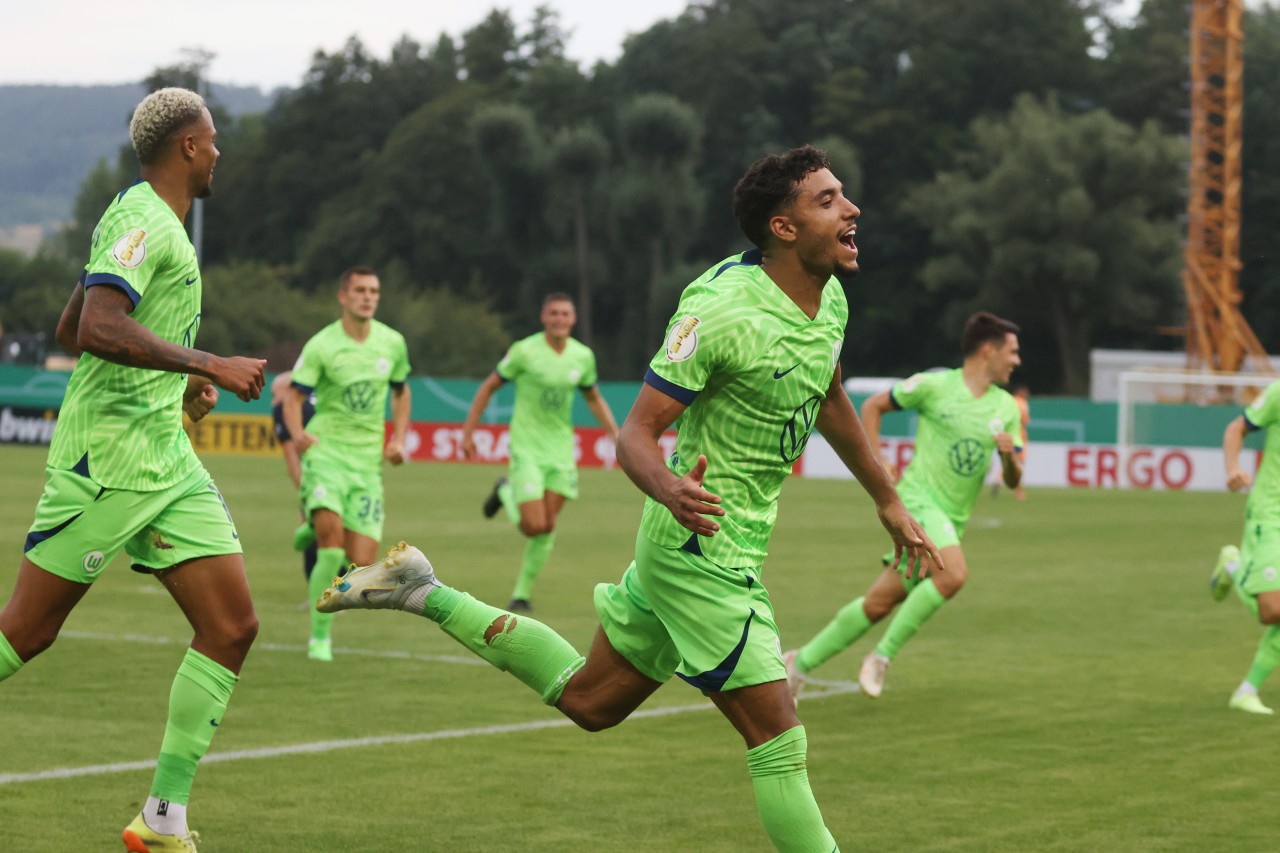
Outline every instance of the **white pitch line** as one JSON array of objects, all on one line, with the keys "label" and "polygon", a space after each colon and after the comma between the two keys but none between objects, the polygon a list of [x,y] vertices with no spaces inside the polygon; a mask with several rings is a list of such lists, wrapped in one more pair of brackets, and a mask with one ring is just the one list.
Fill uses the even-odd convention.
[{"label": "white pitch line", "polygon": [[[403,651],[361,649],[346,647],[334,647],[335,654],[389,659],[410,660],[478,666],[489,666],[486,662],[474,656],[417,654]],[[153,645],[189,645],[191,640],[167,637],[132,634],[110,634],[68,630],[59,633],[59,638],[135,643]],[[263,642],[256,642],[253,646],[254,651],[276,651],[294,653],[306,652],[306,647],[301,645]]]},{"label": "white pitch line", "polygon": [[[315,742],[208,754],[201,760],[201,764],[207,764],[295,755],[331,752],[344,749],[425,742],[440,740],[489,736],[572,727],[575,723],[565,718],[553,718],[545,720],[460,729]],[[156,761],[150,760],[56,769],[29,773],[0,774],[0,786],[52,780],[107,775],[125,772],[155,769]],[[631,714],[629,719],[647,719],[712,709],[713,705],[708,702],[695,705],[672,706],[640,710]],[[858,685],[842,682],[824,682],[830,689],[804,695],[807,701],[858,692]]]}]

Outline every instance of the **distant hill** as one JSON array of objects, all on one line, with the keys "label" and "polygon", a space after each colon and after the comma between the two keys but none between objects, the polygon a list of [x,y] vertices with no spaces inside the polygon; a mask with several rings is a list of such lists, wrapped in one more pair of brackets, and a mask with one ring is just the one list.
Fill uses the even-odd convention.
[{"label": "distant hill", "polygon": [[[121,146],[128,143],[127,124],[133,109],[146,92],[142,84],[100,86],[0,85],[0,230],[9,231],[19,226],[39,226],[44,231],[67,218],[84,175],[103,157],[114,159]],[[234,115],[267,111],[274,98],[255,87],[212,85],[211,99],[228,109]]]}]

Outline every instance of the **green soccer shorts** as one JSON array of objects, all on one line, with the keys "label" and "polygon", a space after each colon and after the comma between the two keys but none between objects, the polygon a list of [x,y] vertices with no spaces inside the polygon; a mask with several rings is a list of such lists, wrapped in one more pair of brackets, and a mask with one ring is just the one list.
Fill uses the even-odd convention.
[{"label": "green soccer shorts", "polygon": [[[906,503],[907,510],[919,523],[940,552],[945,548],[959,545],[964,533],[964,525],[956,525],[944,511],[931,503],[921,501]],[[921,579],[907,576],[907,571],[911,568],[905,553],[896,571],[901,575],[905,589],[909,592],[917,586]],[[893,563],[893,551],[889,550],[882,558],[882,562],[886,567]]]},{"label": "green soccer shorts", "polygon": [[1244,602],[1254,615],[1258,614],[1257,596],[1263,593],[1280,590],[1280,525],[1246,522],[1242,540],[1240,565],[1234,586]]},{"label": "green soccer shorts", "polygon": [[641,534],[637,537],[636,556],[618,584],[601,583],[595,587],[594,602],[604,631],[611,645],[645,676],[664,683],[674,674],[705,692],[720,692],[784,679],[786,675],[773,608],[768,593],[758,579],[759,568],[734,569],[718,566],[705,558],[679,548],[661,548]]},{"label": "green soccer shorts", "polygon": [[165,489],[145,492],[103,488],[90,477],[65,469],[46,469],[48,479],[24,546],[25,556],[47,572],[74,582],[91,584],[122,548],[130,556],[134,568],[141,571],[165,569],[196,558],[243,553],[232,516],[208,472],[199,463],[183,480]]},{"label": "green soccer shorts", "polygon": [[540,500],[547,491],[554,492],[570,500],[577,500],[579,493],[577,466],[572,459],[552,461],[514,454],[509,461],[508,480],[512,489],[512,494],[517,504]]},{"label": "green soccer shorts", "polygon": [[316,510],[323,509],[333,511],[341,517],[344,529],[381,541],[383,528],[383,488],[381,471],[353,468],[339,452],[323,449],[323,445],[314,445],[303,456],[300,494],[304,513],[309,520]]}]

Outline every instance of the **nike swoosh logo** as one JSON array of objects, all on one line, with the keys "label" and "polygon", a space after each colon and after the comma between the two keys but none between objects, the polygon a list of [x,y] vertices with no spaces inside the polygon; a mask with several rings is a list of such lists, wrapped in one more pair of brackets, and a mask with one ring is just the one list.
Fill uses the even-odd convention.
[{"label": "nike swoosh logo", "polygon": [[189,287],[198,279],[198,276],[194,277],[186,278],[185,285]]},{"label": "nike swoosh logo", "polygon": [[784,377],[788,374],[793,371],[801,365],[797,364],[788,369],[784,371],[779,371],[775,370],[773,377],[775,380],[780,379]]},{"label": "nike swoosh logo", "polygon": [[214,719],[210,719],[210,724],[215,727],[218,727],[219,725],[218,721]]}]

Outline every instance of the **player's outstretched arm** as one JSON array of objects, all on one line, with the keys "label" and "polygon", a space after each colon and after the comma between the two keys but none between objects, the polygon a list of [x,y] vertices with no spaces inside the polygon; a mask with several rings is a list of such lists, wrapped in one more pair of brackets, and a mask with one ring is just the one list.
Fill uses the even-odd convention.
[{"label": "player's outstretched arm", "polygon": [[909,574],[916,571],[921,578],[930,571],[945,569],[940,553],[924,531],[903,506],[876,449],[872,445],[841,383],[841,371],[837,368],[826,396],[820,406],[816,424],[818,430],[830,444],[842,461],[876,503],[878,516],[894,542],[895,553],[892,568],[896,567],[905,554],[908,560]]},{"label": "player's outstretched arm", "polygon": [[721,498],[702,487],[708,463],[705,456],[700,456],[692,469],[683,476],[677,477],[666,465],[658,440],[687,406],[645,383],[619,431],[617,443],[617,456],[619,464],[631,479],[643,492],[668,508],[682,526],[702,536],[713,536],[720,528],[711,516],[723,516],[726,512],[719,506]]},{"label": "player's outstretched arm", "polygon": [[240,357],[225,358],[165,341],[129,316],[135,306],[124,292],[110,285],[99,285],[87,289],[77,331],[77,346],[82,350],[105,360],[134,367],[201,376],[245,401],[259,399],[265,380],[265,360]]},{"label": "player's outstretched arm", "polygon": [[1002,432],[995,436],[996,445],[1001,461],[1003,483],[1007,488],[1015,489],[1020,485],[1023,474],[1023,464],[1012,437],[1009,433]]},{"label": "player's outstretched arm", "polygon": [[82,352],[77,340],[81,313],[84,303],[84,288],[78,281],[60,317],[55,334],[55,339],[70,355],[77,356]]},{"label": "player's outstretched arm", "polygon": [[411,392],[407,381],[398,388],[393,388],[391,405],[392,415],[392,436],[384,451],[384,457],[391,465],[401,465],[405,460],[405,453],[404,448],[410,420],[411,408]]},{"label": "player's outstretched arm", "polygon": [[596,385],[583,389],[583,394],[589,409],[598,422],[602,425],[610,439],[617,442],[619,430],[610,407]]},{"label": "player's outstretched arm", "polygon": [[1228,489],[1235,492],[1246,490],[1252,485],[1252,476],[1240,467],[1240,456],[1248,426],[1244,416],[1240,415],[1231,421],[1224,431],[1223,440],[1223,449]]},{"label": "player's outstretched arm", "polygon": [[503,382],[502,377],[494,370],[480,385],[474,396],[462,427],[461,449],[465,458],[472,461],[476,455],[476,447],[473,435],[475,427],[493,395]]}]

